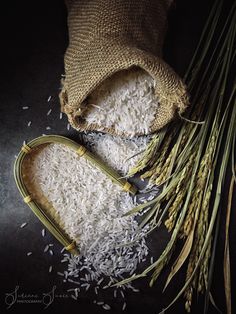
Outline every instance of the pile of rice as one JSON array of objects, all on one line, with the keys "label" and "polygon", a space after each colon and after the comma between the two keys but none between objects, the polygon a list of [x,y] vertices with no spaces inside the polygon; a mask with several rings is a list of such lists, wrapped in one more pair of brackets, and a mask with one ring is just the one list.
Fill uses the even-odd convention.
[{"label": "pile of rice", "polygon": [[110,128],[114,128],[117,134],[125,134],[133,137],[136,134],[148,134],[153,123],[159,105],[158,100],[154,93],[155,86],[155,82],[151,76],[145,71],[139,68],[135,68],[127,70],[119,71],[107,79],[93,91],[88,98],[89,110],[85,116],[85,119],[88,124],[95,124],[102,129],[103,127]]},{"label": "pile of rice", "polygon": [[136,137],[131,139],[127,138],[122,138],[102,133],[90,132],[84,135],[83,135],[82,139],[87,147],[104,161],[108,165],[114,169],[119,173],[124,176],[127,174],[130,168],[134,167],[137,162],[141,157],[141,154],[145,149],[147,145],[151,138],[151,136],[144,136]]},{"label": "pile of rice", "polygon": [[[62,261],[67,265],[65,271],[59,274],[63,276],[65,281],[75,282],[79,285],[76,291],[78,296],[78,288],[87,290],[93,287],[98,294],[98,287],[108,286],[134,273],[139,263],[145,261],[148,255],[148,249],[145,238],[138,228],[138,224],[134,216],[123,217],[124,213],[133,208],[135,204],[134,199],[117,185],[113,184],[109,178],[84,158],[79,158],[75,152],[63,145],[55,144],[48,144],[34,154],[29,154],[24,172],[30,174],[25,181],[29,190],[36,185],[52,204],[55,210],[52,214],[69,236],[78,243],[81,254],[76,257],[64,252]],[[127,174],[128,169],[133,166],[140,156],[129,158],[141,152],[149,142],[149,137],[141,137],[130,140],[118,138],[105,134],[90,133],[82,137],[88,147],[122,175]],[[129,283],[128,288],[135,289]]]}]

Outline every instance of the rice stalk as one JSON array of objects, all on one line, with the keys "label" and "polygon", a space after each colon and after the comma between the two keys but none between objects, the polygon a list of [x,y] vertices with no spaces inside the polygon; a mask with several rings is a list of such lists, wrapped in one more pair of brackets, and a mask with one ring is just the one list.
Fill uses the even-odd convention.
[{"label": "rice stalk", "polygon": [[[150,284],[152,286],[154,282],[158,277],[163,267],[168,261],[172,253],[174,245],[181,227],[184,221],[185,216],[189,208],[191,197],[193,192],[196,185],[196,181],[198,169],[200,165],[201,156],[204,148],[207,135],[211,125],[211,120],[214,113],[213,107],[211,107],[206,117],[206,123],[199,133],[199,141],[200,141],[194,166],[192,175],[190,181],[190,185],[187,194],[186,198],[185,203],[177,221],[175,228],[173,231],[171,239],[168,244],[166,248],[158,260],[155,265],[155,269],[152,275],[152,278]],[[199,205],[195,208],[199,208]]]},{"label": "rice stalk", "polygon": [[162,131],[156,134],[152,137],[152,139],[148,145],[142,157],[133,168],[130,169],[127,175],[128,176],[132,176],[137,173],[141,171],[145,168],[149,166],[152,166],[155,161],[156,157],[158,153],[158,150],[166,133],[166,129],[165,127]]},{"label": "rice stalk", "polygon": [[170,208],[169,209],[168,214],[168,218],[165,222],[165,225],[169,232],[174,228],[176,221],[178,215],[182,205],[184,201],[184,199],[186,195],[186,190],[182,189],[181,190],[177,195],[177,196],[173,202]]},{"label": "rice stalk", "polygon": [[[229,159],[230,150],[232,143],[233,133],[234,127],[236,123],[236,107],[234,101],[234,105],[231,117],[230,119],[229,128],[227,132],[226,142],[223,148],[224,153],[222,159],[218,161],[221,165],[220,170],[219,177],[217,180],[216,194],[214,199],[213,208],[210,220],[209,225],[203,245],[199,256],[196,264],[193,270],[194,271],[190,270],[191,274],[177,295],[171,303],[164,309],[165,311],[171,307],[187,289],[194,279],[199,268],[201,264],[210,241],[217,216],[222,192],[225,179],[226,170]],[[235,93],[235,89],[233,92]]]},{"label": "rice stalk", "polygon": [[[191,138],[187,141],[188,145],[176,152],[176,146],[170,147],[169,157],[174,155],[174,159],[170,159],[161,164],[162,173],[157,184],[166,183],[165,188],[157,198],[145,205],[153,207],[147,213],[142,227],[156,214],[154,210],[162,208],[167,200],[169,216],[165,224],[169,230],[173,230],[171,238],[165,249],[159,258],[140,274],[125,280],[126,282],[145,276],[153,270],[150,286],[155,282],[163,268],[168,262],[174,249],[177,238],[183,233],[187,239],[180,255],[174,265],[167,281],[167,285],[189,256],[187,275],[185,284],[176,297],[166,309],[168,309],[184,292],[186,299],[186,309],[190,311],[194,289],[200,292],[208,291],[209,298],[213,300],[209,288],[214,259],[212,255],[211,241],[220,203],[222,189],[224,182],[226,168],[232,146],[234,152],[235,134],[233,127],[236,123],[236,112],[234,100],[235,94],[235,84],[231,93],[225,109],[226,91],[229,87],[228,78],[236,53],[234,53],[236,22],[235,4],[233,5],[219,36],[215,33],[221,18],[222,1],[218,1],[214,6],[209,21],[205,35],[209,40],[203,43],[205,49],[201,49],[202,55],[193,70],[187,74],[187,80],[190,84],[190,89],[194,91],[192,115],[194,115],[196,106],[201,102],[200,118],[206,122],[202,125],[190,124],[189,131]],[[182,125],[177,142],[181,137],[184,144],[183,130],[187,124],[186,120]],[[186,167],[192,155],[193,157],[190,163],[191,175],[187,176]],[[219,165],[220,171],[219,177],[215,177],[215,169]],[[208,55],[210,53],[210,61],[205,68],[204,62],[209,60]],[[217,36],[216,45],[212,48],[215,36]],[[217,187],[216,192],[212,188],[214,182]],[[223,157],[219,155],[220,150],[224,152]],[[221,140],[226,133],[226,141]],[[160,167],[159,159],[155,166]],[[185,173],[188,179],[182,179]],[[212,198],[213,206],[209,205]],[[217,238],[217,231],[213,239]],[[166,136],[164,143],[169,138]],[[198,221],[197,226],[193,221]],[[229,124],[229,129],[225,126]],[[162,213],[166,212],[164,208]],[[201,72],[203,68],[203,76]]]},{"label": "rice stalk", "polygon": [[232,200],[234,187],[235,183],[233,175],[231,181],[230,185],[228,199],[228,203],[226,215],[225,232],[225,237],[224,258],[224,280],[225,292],[226,302],[227,314],[231,314],[232,312],[231,297],[231,272],[230,267],[231,269],[230,262],[229,241],[229,234],[230,218],[232,206]]},{"label": "rice stalk", "polygon": [[235,130],[233,138],[232,151],[231,165],[233,166],[231,168],[232,172],[232,176],[236,184],[236,175],[235,170],[236,172],[235,168],[236,170],[235,165],[235,156],[236,152],[235,148],[236,136],[236,130]]},{"label": "rice stalk", "polygon": [[[210,257],[210,243],[209,243],[205,256],[203,263],[201,266],[198,287],[198,291],[203,291],[202,282],[201,276],[204,276],[204,279],[206,283],[208,279],[208,261]],[[194,282],[196,278],[192,276],[192,281],[193,279],[192,285],[190,285],[186,291],[185,296],[186,294],[186,308],[189,312],[190,308],[192,295],[194,284]],[[198,246],[198,252],[200,247],[201,249],[202,247],[202,243],[204,239],[205,235],[204,228],[199,228],[200,242]],[[205,200],[205,204],[203,204],[203,208],[205,208],[208,203],[208,207],[209,207],[209,200],[211,192],[211,188],[207,193]],[[191,259],[190,259],[188,271],[190,275],[193,268],[193,265],[191,265]],[[209,213],[208,212],[208,208],[207,210],[205,210],[205,214]],[[207,221],[207,217],[205,217],[205,221]],[[213,146],[212,150],[214,150],[214,145],[211,146]],[[195,256],[200,255],[200,252]],[[200,274],[203,272],[203,275]],[[195,259],[196,261],[196,256]]]},{"label": "rice stalk", "polygon": [[177,140],[176,144],[175,144],[170,153],[163,166],[162,173],[155,179],[155,183],[156,185],[160,185],[164,183],[168,178],[170,178],[178,153],[183,138],[181,134]]},{"label": "rice stalk", "polygon": [[159,155],[152,167],[147,171],[143,174],[141,176],[142,179],[149,178],[150,178],[150,182],[154,182],[156,177],[159,176],[162,170],[163,164],[164,164],[168,149],[172,139],[168,137],[168,141],[165,141],[161,150],[159,153]]},{"label": "rice stalk", "polygon": [[[187,239],[179,255],[171,269],[171,271],[167,279],[165,286],[163,290],[164,291],[175,275],[179,270],[182,266],[189,255],[192,247],[194,236],[194,231],[195,225],[194,227],[189,234]],[[197,219],[197,214],[196,217],[194,224],[196,225]]]}]

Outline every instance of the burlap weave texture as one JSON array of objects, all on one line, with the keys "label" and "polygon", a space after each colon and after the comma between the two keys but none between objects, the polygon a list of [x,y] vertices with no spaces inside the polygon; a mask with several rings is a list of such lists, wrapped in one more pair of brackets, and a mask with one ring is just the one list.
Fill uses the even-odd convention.
[{"label": "burlap weave texture", "polygon": [[[62,111],[66,113],[71,124],[76,130],[97,130],[98,126],[94,124],[88,125],[84,118],[86,114],[86,100],[89,94],[102,82],[118,71],[136,66],[140,67],[149,73],[156,82],[155,93],[159,100],[160,104],[156,113],[154,122],[150,129],[150,133],[160,129],[173,119],[177,111],[183,112],[188,104],[188,99],[185,86],[177,74],[162,60],[162,49],[167,27],[167,17],[170,1],[164,0],[67,0],[68,14],[69,45],[65,54],[65,78],[60,96]],[[101,129],[105,132],[114,133],[114,128],[106,128],[105,126]],[[128,133],[116,135],[130,135]]]}]

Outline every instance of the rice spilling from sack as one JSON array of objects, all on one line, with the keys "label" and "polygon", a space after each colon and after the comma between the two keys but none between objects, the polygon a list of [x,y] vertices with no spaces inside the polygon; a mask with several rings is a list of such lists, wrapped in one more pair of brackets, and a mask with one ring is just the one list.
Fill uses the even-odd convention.
[{"label": "rice spilling from sack", "polygon": [[130,168],[134,167],[137,162],[140,158],[140,154],[144,151],[147,145],[151,138],[151,136],[144,136],[136,137],[131,139],[127,138],[122,138],[114,136],[107,134],[94,132],[90,132],[87,134],[83,135],[83,140],[88,148],[103,160],[103,161],[122,175],[126,175]]},{"label": "rice spilling from sack", "polygon": [[[52,215],[69,236],[78,243],[81,255],[73,256],[64,252],[63,262],[67,262],[68,268],[64,273],[65,279],[70,281],[80,276],[85,276],[86,282],[98,282],[101,277],[108,276],[111,283],[123,278],[124,273],[133,274],[140,262],[144,261],[149,252],[145,239],[139,231],[137,222],[134,216],[121,217],[126,212],[134,207],[134,202],[131,196],[116,185],[103,173],[84,158],[79,156],[72,150],[61,144],[49,144],[28,157],[24,172],[29,175],[25,178],[28,189],[38,186],[40,190],[52,204],[55,211]],[[89,147],[108,163],[123,175],[127,173],[129,167],[133,166],[140,156],[129,158],[144,149],[149,139],[145,137],[136,138],[132,140],[117,138],[103,134],[91,133],[83,137]]]},{"label": "rice spilling from sack", "polygon": [[158,99],[154,92],[155,88],[155,81],[147,72],[139,68],[135,68],[133,69],[119,71],[101,83],[89,96],[87,100],[89,109],[84,118],[88,124],[95,124],[102,129],[105,127],[108,128],[113,128],[117,134],[126,134],[133,137],[136,134],[146,134],[150,133],[151,127],[155,119],[155,115],[159,106]]}]

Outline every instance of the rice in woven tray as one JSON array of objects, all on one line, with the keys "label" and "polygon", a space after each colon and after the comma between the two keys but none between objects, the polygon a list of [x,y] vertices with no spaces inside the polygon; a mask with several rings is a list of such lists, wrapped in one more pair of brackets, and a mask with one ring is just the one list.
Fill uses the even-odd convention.
[{"label": "rice in woven tray", "polygon": [[[33,154],[29,154],[24,165],[25,180],[28,188],[35,198],[42,198],[42,194],[50,203],[50,214],[72,239],[78,243],[81,255],[77,258],[77,262],[82,259],[84,264],[92,268],[94,276],[106,275],[115,277],[125,272],[133,273],[139,262],[143,260],[148,253],[148,249],[144,238],[140,239],[133,246],[124,246],[124,244],[131,242],[140,236],[137,222],[133,216],[123,217],[121,216],[134,206],[134,202],[131,196],[116,185],[103,173],[84,158],[79,158],[75,152],[65,146],[57,144],[49,144],[40,149]],[[91,149],[123,175],[127,173],[129,167],[134,164],[138,157],[126,159],[141,151],[149,139],[140,137],[133,140],[124,140],[107,135],[97,134],[89,134],[85,138]],[[75,261],[73,263],[74,271],[78,272]]]}]

